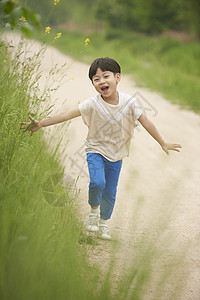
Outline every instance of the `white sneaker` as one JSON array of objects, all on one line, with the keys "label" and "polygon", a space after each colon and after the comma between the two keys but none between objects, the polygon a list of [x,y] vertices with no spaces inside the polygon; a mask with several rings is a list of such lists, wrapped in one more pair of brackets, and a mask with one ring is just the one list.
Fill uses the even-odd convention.
[{"label": "white sneaker", "polygon": [[91,213],[90,212],[89,217],[88,223],[86,228],[88,231],[95,232],[99,230],[99,215],[97,214]]},{"label": "white sneaker", "polygon": [[100,238],[106,240],[110,240],[111,238],[110,234],[109,233],[108,226],[104,224],[100,224],[98,233],[99,237]]}]

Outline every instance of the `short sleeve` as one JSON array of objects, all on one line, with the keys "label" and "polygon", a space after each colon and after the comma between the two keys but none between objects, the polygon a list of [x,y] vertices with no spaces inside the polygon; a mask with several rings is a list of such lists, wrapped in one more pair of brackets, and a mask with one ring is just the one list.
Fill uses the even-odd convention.
[{"label": "short sleeve", "polygon": [[144,111],[144,109],[140,103],[135,99],[133,103],[133,109],[134,117],[135,121],[138,120],[138,119]]},{"label": "short sleeve", "polygon": [[88,126],[89,126],[91,118],[92,112],[92,103],[91,99],[88,99],[84,101],[79,104],[78,105],[79,110],[82,117],[84,123]]}]

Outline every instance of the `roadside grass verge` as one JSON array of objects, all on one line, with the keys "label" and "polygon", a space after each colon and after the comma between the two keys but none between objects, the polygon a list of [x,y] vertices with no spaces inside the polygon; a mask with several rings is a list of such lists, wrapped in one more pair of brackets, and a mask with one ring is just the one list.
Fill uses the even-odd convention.
[{"label": "roadside grass verge", "polygon": [[[57,29],[62,33],[62,37],[57,40],[52,44],[64,53],[70,55],[76,59],[90,64],[95,58],[109,56],[114,58],[119,62],[122,67],[122,72],[131,74],[139,86],[145,86],[161,93],[169,100],[173,103],[178,104],[183,107],[188,108],[198,113],[200,112],[200,103],[199,99],[200,89],[200,60],[199,56],[200,50],[200,43],[194,40],[186,43],[167,37],[150,37],[136,33],[131,33],[112,30],[103,33],[95,32],[86,35],[85,33],[76,31],[74,32],[69,32],[65,30]],[[39,34],[35,37],[50,44],[52,43],[52,36],[56,36],[55,30],[48,35]],[[83,49],[85,38],[90,38],[91,43]]]},{"label": "roadside grass verge", "polygon": [[[0,276],[0,299],[94,299],[95,281],[99,281],[97,274],[87,263],[86,252],[83,244],[79,242],[80,236],[84,234],[82,226],[74,211],[74,200],[70,195],[67,188],[62,185],[62,167],[55,153],[49,153],[41,131],[32,138],[27,132],[20,132],[20,126],[19,121],[27,120],[29,111],[34,108],[36,114],[40,101],[33,94],[33,85],[32,76],[35,70],[33,61],[20,62],[20,51],[16,54],[15,58],[11,58],[4,44],[0,41],[0,135],[1,139],[0,144]],[[59,201],[52,203],[48,199],[52,191]]]}]

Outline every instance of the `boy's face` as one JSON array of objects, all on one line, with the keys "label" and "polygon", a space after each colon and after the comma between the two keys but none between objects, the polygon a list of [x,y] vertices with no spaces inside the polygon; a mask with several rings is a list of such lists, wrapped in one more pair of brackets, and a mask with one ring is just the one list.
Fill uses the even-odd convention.
[{"label": "boy's face", "polygon": [[103,98],[108,98],[115,94],[116,92],[118,82],[119,84],[120,78],[120,73],[118,73],[114,74],[113,72],[109,71],[103,71],[99,68],[98,68],[96,73],[93,77],[92,79],[92,83],[94,86],[97,92],[101,94]]}]

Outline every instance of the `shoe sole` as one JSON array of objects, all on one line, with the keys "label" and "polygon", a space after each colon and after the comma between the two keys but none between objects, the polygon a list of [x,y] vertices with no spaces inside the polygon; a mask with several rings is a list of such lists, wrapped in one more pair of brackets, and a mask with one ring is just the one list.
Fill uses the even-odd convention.
[{"label": "shoe sole", "polygon": [[87,231],[92,232],[97,232],[99,229],[98,228],[93,230],[91,229],[86,228]]},{"label": "shoe sole", "polygon": [[110,237],[106,237],[99,235],[98,236],[99,238],[103,240],[110,240],[113,239],[109,236]]}]

